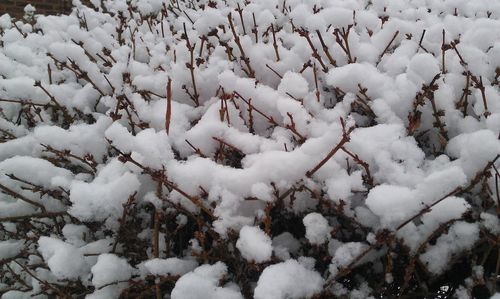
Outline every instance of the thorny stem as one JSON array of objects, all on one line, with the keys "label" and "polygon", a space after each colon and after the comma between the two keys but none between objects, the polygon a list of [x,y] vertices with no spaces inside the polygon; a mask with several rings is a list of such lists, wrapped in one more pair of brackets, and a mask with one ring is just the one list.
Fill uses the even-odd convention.
[{"label": "thorny stem", "polygon": [[366,175],[366,181],[368,185],[373,186],[373,178],[371,175],[369,168],[369,164],[361,159],[358,155],[354,154],[348,150],[344,147],[341,147],[341,150],[351,157],[355,162],[365,169]]},{"label": "thorny stem", "polygon": [[482,76],[479,77],[479,81],[476,76],[471,76],[472,81],[474,82],[475,88],[479,89],[482,99],[485,111],[484,114],[485,117],[487,117],[491,114],[488,109],[487,101],[486,96],[485,87],[483,83]]},{"label": "thorny stem", "polygon": [[357,59],[355,58],[353,59],[352,55],[350,50],[349,41],[348,41],[351,28],[353,27],[352,25],[348,25],[347,30],[347,32],[343,26],[341,31],[337,28],[334,29],[333,33],[334,37],[335,35],[336,41],[345,53],[347,56],[348,60],[348,64],[355,63]]},{"label": "thorny stem", "polygon": [[380,55],[379,57],[379,61],[381,60],[383,56],[387,53],[392,44],[398,35],[399,34],[399,30],[397,31],[396,31],[392,38],[387,45],[383,51]]},{"label": "thorny stem", "polygon": [[39,203],[27,198],[24,196],[15,191],[0,183],[0,190],[1,190],[5,193],[13,197],[30,204],[36,207],[40,208],[43,213],[47,213],[45,206]]},{"label": "thorny stem", "polygon": [[396,228],[396,231],[398,231],[411,222],[417,218],[430,211],[432,207],[433,207],[441,202],[447,198],[451,196],[453,196],[459,193],[464,190],[460,187],[457,187],[452,191],[442,197],[426,207],[417,213],[413,216],[402,223]]},{"label": "thorny stem", "polygon": [[309,35],[309,31],[308,31],[305,29],[301,28],[296,30],[299,34],[301,36],[305,38],[309,45],[312,51],[312,55],[320,64],[324,73],[328,72],[328,69],[321,58]]},{"label": "thorny stem", "polygon": [[202,210],[209,216],[213,219],[217,219],[216,218],[212,211],[204,205],[198,197],[193,197],[173,183],[168,180],[164,175],[147,167],[144,166],[132,158],[130,154],[124,153],[117,148],[113,146],[111,140],[106,139],[113,149],[115,149],[122,156],[120,157],[122,162],[130,162],[140,168],[146,173],[155,181],[163,183],[166,187],[176,191],[176,192],[180,194]]},{"label": "thorny stem", "polygon": [[167,89],[167,104],[165,120],[165,129],[168,136],[169,134],[171,120],[172,110],[172,89],[171,85],[172,81],[170,77],[168,78]]},{"label": "thorny stem", "polygon": [[280,61],[280,57],[278,49],[278,45],[276,40],[276,36],[274,26],[274,24],[271,24],[271,28],[273,39],[273,46],[275,53],[277,62],[278,61]]},{"label": "thorny stem", "polygon": [[[271,125],[283,127],[279,124],[271,117],[267,115],[260,110],[256,108],[252,105],[250,100],[246,100],[242,95],[235,91],[235,95],[239,97],[247,106],[252,107],[252,110],[256,112],[267,120]],[[283,128],[285,128],[289,130],[295,135],[299,138],[299,142],[301,141],[305,141],[305,138],[298,132],[293,128],[292,127],[287,125]]]},{"label": "thorny stem", "polygon": [[235,27],[233,23],[232,15],[230,12],[228,15],[228,19],[229,23],[233,36],[235,42],[240,51],[241,57],[241,58],[245,64],[247,69],[243,71],[251,78],[255,78],[255,72],[251,67],[249,58],[246,55],[242,45],[240,39],[239,35],[236,32]]},{"label": "thorny stem", "polygon": [[67,212],[47,212],[45,213],[39,213],[26,215],[18,216],[13,216],[0,218],[0,222],[12,222],[24,220],[29,219],[51,218],[60,216],[64,216],[67,215]]},{"label": "thorny stem", "polygon": [[17,103],[23,105],[38,106],[42,107],[51,106],[49,102],[49,104],[42,104],[34,103],[27,101],[23,100],[19,100],[3,99],[0,98],[0,102],[15,103]]},{"label": "thorny stem", "polygon": [[348,130],[343,132],[342,137],[342,138],[338,144],[325,156],[325,158],[320,161],[315,167],[310,170],[306,172],[306,178],[310,178],[327,162],[348,142],[350,141],[350,133],[356,128],[353,126],[348,129]]},{"label": "thorny stem", "polygon": [[270,66],[267,64],[266,63],[266,67],[269,69],[277,76],[281,79],[284,77],[280,74]]},{"label": "thorny stem", "polygon": [[35,87],[39,87],[45,93],[59,110],[62,111],[65,123],[68,125],[72,123],[73,121],[72,117],[70,116],[66,107],[59,104],[59,103],[52,94],[49,93],[43,86],[40,81],[36,81],[34,85]]},{"label": "thorny stem", "polygon": [[337,67],[337,64],[335,60],[332,56],[330,52],[328,47],[324,41],[321,34],[319,30],[316,30],[316,32],[320,41],[322,48],[329,61],[332,66]]},{"label": "thorny stem", "polygon": [[200,149],[196,147],[190,142],[186,139],[185,141],[195,152],[197,154],[201,157],[203,158],[207,158],[207,156],[202,153]]},{"label": "thorny stem", "polygon": [[243,8],[242,10],[239,3],[237,3],[237,10],[240,17],[240,19],[242,26],[243,31],[243,35],[247,35],[245,25],[243,17]]},{"label": "thorny stem", "polygon": [[315,85],[315,90],[316,88],[315,95],[318,102],[319,104],[320,100],[320,93],[318,83],[318,79],[316,65],[314,62],[313,67],[313,74]]},{"label": "thorny stem", "polygon": [[245,99],[242,95],[235,91],[234,93],[244,102],[249,106],[252,106],[252,110],[256,111],[257,113],[263,117],[271,124],[276,126],[280,126],[279,125],[273,118],[268,116],[264,113],[251,104],[250,101]]},{"label": "thorny stem", "polygon": [[199,96],[196,83],[194,71],[194,51],[195,45],[191,45],[187,32],[185,23],[183,23],[183,26],[186,43],[186,46],[190,54],[190,62],[186,64],[190,72],[191,79],[193,87],[193,93],[192,95],[188,93],[194,102],[196,106],[199,106]]},{"label": "thorny stem", "polygon": [[[421,35],[418,45],[419,49],[421,49],[425,51],[427,53],[429,53],[427,49],[425,47],[424,48],[422,44],[426,31],[425,29],[424,29]],[[418,52],[418,49],[417,50]]]},{"label": "thorny stem", "polygon": [[72,297],[63,292],[58,288],[55,287],[49,283],[39,278],[34,274],[25,266],[18,262],[14,260],[13,262],[15,263],[23,269],[26,273],[39,282],[43,285],[52,290],[56,293],[62,298],[66,298],[69,299]]},{"label": "thorny stem", "polygon": [[464,117],[467,116],[468,101],[468,97],[471,95],[470,86],[470,80],[471,76],[470,72],[466,71],[465,74],[466,78],[465,87],[462,89],[463,91],[462,95],[459,101],[457,102],[456,107],[458,109],[462,108],[462,113]]},{"label": "thorny stem", "polygon": [[458,218],[456,219],[452,219],[442,224],[427,237],[420,245],[416,251],[412,256],[409,262],[405,272],[403,284],[398,292],[402,295],[408,286],[411,277],[414,272],[415,268],[415,264],[419,256],[427,246],[432,239],[435,238],[441,234],[450,226],[457,221],[464,219],[462,218]]},{"label": "thorny stem", "polygon": [[122,215],[120,219],[120,224],[111,252],[115,253],[119,242],[121,240],[122,232],[124,225],[125,225],[127,216],[129,212],[130,208],[135,200],[135,196],[137,195],[137,192],[135,192],[131,195],[130,195],[126,203],[123,204],[123,210]]},{"label": "thorny stem", "polygon": [[42,144],[40,146],[44,147],[46,152],[50,152],[54,154],[60,158],[72,158],[90,167],[93,175],[97,174],[97,164],[92,155],[87,155],[83,158],[82,158],[71,153],[71,151],[67,150],[62,151],[55,149],[50,146]]},{"label": "thorny stem", "polygon": [[252,30],[253,34],[254,32],[255,40],[256,45],[258,42],[258,28],[256,23],[255,14],[256,13],[252,13],[252,15],[254,26]]}]

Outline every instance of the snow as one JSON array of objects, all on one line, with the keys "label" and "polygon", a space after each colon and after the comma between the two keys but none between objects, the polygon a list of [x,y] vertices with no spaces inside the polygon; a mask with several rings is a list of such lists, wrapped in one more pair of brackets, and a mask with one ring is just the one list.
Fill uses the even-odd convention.
[{"label": "snow", "polygon": [[52,272],[58,279],[75,279],[87,275],[89,268],[81,252],[79,252],[77,248],[59,239],[47,237],[41,237],[38,241],[39,246],[38,249]]},{"label": "snow", "polygon": [[444,234],[438,238],[435,245],[429,246],[425,253],[420,256],[420,260],[426,265],[428,270],[433,273],[440,273],[448,267],[448,262],[453,256],[455,254],[464,250],[470,249],[479,238],[479,228],[477,224],[472,224],[461,221],[452,225],[448,233]]},{"label": "snow", "polygon": [[23,241],[15,240],[9,240],[5,241],[0,241],[0,260],[3,260],[8,259],[14,257],[20,253],[22,249]]},{"label": "snow", "polygon": [[321,291],[324,282],[322,277],[316,272],[306,268],[294,259],[290,259],[286,261],[266,267],[260,276],[255,289],[254,296],[255,299],[283,299],[287,298],[291,299],[310,298],[315,294]]},{"label": "snow", "polygon": [[[54,297],[54,291],[27,274],[16,262],[28,266],[41,278],[63,290],[76,290],[90,298],[117,298],[158,283],[164,298],[310,298],[316,295],[369,299],[376,291],[373,281],[397,282],[396,273],[386,273],[389,253],[397,264],[412,255],[439,281],[440,276],[482,237],[499,234],[496,170],[500,168],[500,97],[498,69],[500,62],[500,5],[497,1],[275,0],[233,1],[91,0],[96,10],[74,0],[74,10],[69,15],[39,16],[32,5],[25,6],[26,17],[17,19],[3,13],[0,21],[0,260],[17,259],[0,267],[0,292],[5,298]],[[469,298],[475,276],[458,283],[457,297]],[[350,283],[334,277],[354,261]],[[391,241],[396,239],[408,251],[398,252]],[[171,295],[164,293],[166,283],[176,282]],[[154,247],[158,225],[158,253]]]},{"label": "snow", "polygon": [[305,97],[309,91],[309,85],[307,81],[303,76],[298,73],[291,72],[289,71],[284,74],[278,87],[278,91],[279,91],[285,94],[287,93],[291,95],[297,99],[301,99]]},{"label": "snow", "polygon": [[332,260],[329,269],[332,275],[336,275],[340,269],[340,268],[344,268],[354,261],[356,257],[360,255],[363,251],[367,249],[367,245],[360,242],[350,242],[342,244],[335,244],[329,245],[335,248]]},{"label": "snow", "polygon": [[240,231],[239,237],[236,243],[236,247],[241,253],[243,257],[248,261],[259,263],[267,261],[271,258],[273,249],[272,246],[272,242],[269,236],[263,231],[258,227],[244,226]]},{"label": "snow", "polygon": [[[471,133],[462,134],[450,140],[450,141],[446,149],[450,156],[458,158],[455,163],[462,167],[463,171],[467,174],[468,178],[472,178],[487,162],[492,160],[500,151],[500,141],[491,130],[481,130]],[[476,146],[480,144],[482,146]]]},{"label": "snow", "polygon": [[243,297],[237,288],[233,286],[219,286],[219,282],[227,273],[227,266],[221,262],[217,262],[216,264],[210,265],[203,265],[184,275],[177,281],[171,295],[172,299],[200,299],[204,298],[211,299],[242,299]]},{"label": "snow", "polygon": [[405,187],[386,185],[379,185],[372,189],[368,195],[366,202],[371,211],[380,217],[380,220],[384,226],[389,226],[409,217],[414,213],[420,209],[420,203],[414,200],[413,193],[411,190]]},{"label": "snow", "polygon": [[436,75],[440,73],[439,65],[436,59],[433,55],[426,53],[422,54],[417,54],[413,56],[408,65],[406,72],[409,79],[416,83],[425,84],[429,84]]},{"label": "snow", "polygon": [[106,285],[118,282],[125,281],[131,278],[132,274],[132,267],[123,259],[114,254],[102,254],[98,256],[97,262],[91,269],[92,275],[92,283],[96,288],[102,287]]},{"label": "snow", "polygon": [[127,171],[121,163],[116,160],[101,170],[93,182],[89,183],[81,181],[74,181],[71,186],[71,194],[70,199],[73,204],[70,210],[71,215],[82,220],[94,220],[101,221],[110,217],[119,218],[122,214],[123,208],[123,204],[127,201],[128,197],[138,190],[140,183],[135,174]]},{"label": "snow", "polygon": [[317,213],[310,213],[303,218],[303,222],[306,229],[306,237],[311,244],[316,245],[320,245],[330,238],[330,232],[332,229],[328,224],[328,220],[324,218],[321,214]]},{"label": "snow", "polygon": [[158,276],[164,276],[168,275],[175,276],[181,276],[187,273],[193,271],[197,267],[198,263],[193,260],[183,260],[178,258],[174,258],[162,259],[156,258],[146,261],[143,265],[147,274]]}]

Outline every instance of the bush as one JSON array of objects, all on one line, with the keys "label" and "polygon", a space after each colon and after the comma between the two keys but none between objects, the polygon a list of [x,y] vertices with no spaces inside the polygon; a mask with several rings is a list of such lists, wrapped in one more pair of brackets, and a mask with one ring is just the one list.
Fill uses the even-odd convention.
[{"label": "bush", "polygon": [[77,1],[70,16],[36,16],[22,21],[0,16],[0,271],[1,298],[224,298],[452,298],[488,298],[499,286],[500,245],[499,142],[500,120],[500,6],[493,2],[430,1],[425,7],[413,1],[217,1],[97,0],[90,9]]}]

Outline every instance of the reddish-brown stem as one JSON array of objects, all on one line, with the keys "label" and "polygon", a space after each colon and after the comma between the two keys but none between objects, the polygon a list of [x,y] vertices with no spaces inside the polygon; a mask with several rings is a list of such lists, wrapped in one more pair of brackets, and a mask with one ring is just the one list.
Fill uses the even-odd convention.
[{"label": "reddish-brown stem", "polygon": [[[425,51],[427,53],[429,53],[427,49],[425,47],[424,48],[422,44],[426,31],[425,29],[424,29],[421,35],[418,45],[419,49],[421,49]],[[418,49],[417,50],[418,52]]]},{"label": "reddish-brown stem", "polygon": [[233,36],[235,42],[240,51],[241,57],[241,58],[245,64],[247,69],[243,71],[251,78],[255,78],[255,72],[251,67],[249,58],[246,55],[243,47],[240,40],[239,36],[236,32],[235,27],[233,23],[232,15],[230,12],[228,15],[228,19],[229,23]]},{"label": "reddish-brown stem", "polygon": [[335,60],[331,54],[328,47],[324,41],[322,36],[319,30],[316,30],[316,32],[320,41],[323,51],[327,57],[329,61],[332,66],[337,67],[337,64]]},{"label": "reddish-brown stem", "polygon": [[298,32],[300,36],[304,37],[308,43],[312,51],[312,55],[320,64],[322,68],[325,73],[329,70],[328,69],[321,58],[309,35],[309,33],[306,29],[300,28],[302,29],[297,29],[297,33]]},{"label": "reddish-brown stem", "polygon": [[280,61],[280,58],[278,46],[276,39],[275,29],[274,28],[274,24],[271,24],[271,29],[273,37],[273,46],[275,53],[277,62],[278,61]]},{"label": "reddish-brown stem", "polygon": [[348,155],[358,164],[365,169],[366,175],[366,181],[368,185],[373,186],[373,179],[370,172],[369,168],[369,164],[362,160],[358,155],[354,154],[348,150],[344,147],[341,147],[341,150],[345,152]]},{"label": "reddish-brown stem", "polygon": [[281,74],[280,74],[270,66],[267,64],[266,63],[266,67],[272,71],[273,73],[281,79],[283,78]]},{"label": "reddish-brown stem", "polygon": [[387,45],[379,57],[379,62],[382,58],[387,52],[396,38],[399,33],[399,31],[396,31],[392,38]]},{"label": "reddish-brown stem", "polygon": [[325,156],[325,158],[320,161],[315,167],[310,170],[306,172],[306,177],[310,178],[339,151],[350,139],[349,135],[354,129],[354,127],[352,127],[347,130],[347,132],[344,132],[342,138],[338,144]]},{"label": "reddish-brown stem", "polygon": [[167,89],[167,104],[165,120],[165,127],[167,135],[169,134],[171,119],[172,110],[171,106],[172,102],[172,89],[171,85],[172,81],[170,77],[168,78]]}]

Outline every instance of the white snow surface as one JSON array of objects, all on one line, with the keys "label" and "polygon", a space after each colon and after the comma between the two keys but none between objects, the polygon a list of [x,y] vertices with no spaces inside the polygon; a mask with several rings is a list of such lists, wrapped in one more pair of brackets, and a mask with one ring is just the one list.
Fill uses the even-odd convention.
[{"label": "white snow surface", "polygon": [[99,255],[97,262],[91,269],[92,275],[92,284],[97,287],[100,287],[117,282],[121,282],[130,278],[132,274],[132,268],[125,259],[121,258],[114,254],[107,254],[109,253]]},{"label": "white snow surface", "polygon": [[[485,233],[499,235],[497,187],[500,165],[500,4],[496,1],[289,0],[217,1],[178,1],[179,8],[164,0],[91,0],[99,9],[88,8],[77,0],[70,15],[40,16],[32,5],[26,7],[27,20],[18,20],[5,13],[0,18],[0,262],[27,252],[22,261],[30,265],[47,264],[32,270],[56,285],[76,280],[97,289],[86,298],[118,298],[132,278],[149,276],[179,276],[171,295],[172,299],[209,298],[244,298],[233,263],[254,267],[261,276],[249,286],[256,299],[309,298],[322,290],[324,280],[333,277],[378,240],[382,232],[398,238],[434,276],[445,272],[454,257],[471,249]],[[204,257],[204,249],[216,244],[242,259],[228,263]],[[365,283],[353,291],[336,284],[330,286],[333,294],[359,298],[372,292]],[[327,246],[329,267],[316,267],[307,247],[322,250]],[[39,295],[40,284],[27,277],[34,289],[23,292],[10,291],[1,298],[21,298]],[[150,209],[161,214],[158,255],[153,256],[154,225]],[[168,241],[172,234],[195,231],[198,236],[184,236],[175,257]],[[360,261],[377,265],[382,254],[378,245]],[[126,251],[134,241],[145,256],[131,258]],[[123,235],[121,225],[133,220],[134,233]],[[0,278],[1,294],[12,279]],[[350,36],[341,42],[335,35],[347,31]],[[442,231],[428,245],[429,237],[441,227]],[[23,270],[14,263],[9,264],[18,275]],[[26,232],[26,218],[34,229]],[[345,232],[344,223],[357,232]],[[266,224],[272,226],[271,233],[263,229]],[[292,226],[281,223],[296,220]]]},{"label": "white snow surface", "polygon": [[[197,262],[193,260],[184,260],[177,258],[172,258],[162,259],[156,258],[147,261],[143,263],[144,270],[145,274],[160,276],[166,276],[170,275],[172,276],[183,275],[193,270],[197,267]],[[141,268],[141,265],[138,267]]]},{"label": "white snow surface", "polygon": [[273,251],[271,238],[263,231],[258,227],[244,226],[240,231],[239,237],[236,243],[236,247],[241,253],[244,258],[248,261],[259,263],[267,261],[271,258],[272,252]]},{"label": "white snow surface", "polygon": [[290,259],[284,262],[266,267],[259,278],[254,294],[254,298],[259,299],[283,299],[287,298],[291,299],[310,298],[316,293],[321,291],[324,282],[322,277],[318,273],[307,268],[296,260]]},{"label": "white snow surface", "polygon": [[318,213],[310,213],[303,218],[303,222],[306,229],[306,237],[310,243],[316,245],[320,245],[330,238],[330,231],[332,230],[328,223],[328,220]]},{"label": "white snow surface", "polygon": [[42,255],[43,258],[47,263],[52,273],[59,279],[75,279],[85,275],[89,272],[89,267],[84,258],[83,254],[75,247],[59,239],[46,237],[41,237],[38,242],[39,246],[38,249]]},{"label": "white snow surface", "polygon": [[219,286],[219,282],[227,273],[227,267],[223,262],[219,262],[213,265],[203,265],[184,275],[177,281],[171,295],[172,299],[200,299],[204,298],[211,299],[242,299],[243,297],[236,286]]}]

